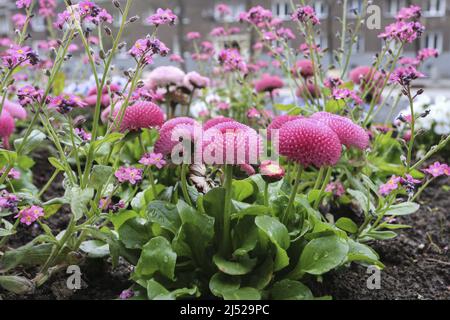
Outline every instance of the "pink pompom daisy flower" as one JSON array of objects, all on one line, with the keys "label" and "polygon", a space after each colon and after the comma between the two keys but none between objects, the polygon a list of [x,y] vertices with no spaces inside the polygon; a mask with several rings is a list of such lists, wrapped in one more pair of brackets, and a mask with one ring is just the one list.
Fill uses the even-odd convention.
[{"label": "pink pompom daisy flower", "polygon": [[280,130],[280,154],[285,156],[290,159],[301,164],[306,167],[312,165],[319,167],[335,165],[340,159],[342,150],[341,143],[338,136],[330,127],[319,121],[312,119],[300,119],[285,123]]},{"label": "pink pompom daisy flower", "polygon": [[147,102],[143,101],[141,102],[136,102],[134,105],[130,106],[126,109],[120,129],[122,132],[127,130],[134,131],[141,129],[150,128],[160,127],[164,122],[164,114],[160,108],[152,102]]},{"label": "pink pompom daisy flower", "polygon": [[311,60],[301,60],[297,61],[293,70],[292,71],[295,77],[296,76],[299,74],[303,77],[306,78],[312,77],[314,74],[313,64]]},{"label": "pink pompom daisy flower", "polygon": [[319,112],[312,115],[311,118],[319,121],[325,124],[331,128],[338,136],[342,144],[348,147],[352,146],[362,150],[366,149],[369,145],[369,136],[365,130],[361,127],[352,122],[349,118],[347,118],[329,113],[325,112]]},{"label": "pink pompom daisy flower", "polygon": [[9,139],[10,137],[13,133],[15,129],[15,123],[13,118],[9,113],[8,111],[4,110],[3,110],[0,116],[0,137],[3,141],[3,145],[5,149],[9,149],[10,145],[9,144]]},{"label": "pink pompom daisy flower", "polygon": [[281,78],[277,76],[273,76],[269,74],[263,74],[261,78],[257,81],[255,83],[255,90],[258,92],[268,92],[272,93],[274,90],[282,88],[284,85],[284,83]]}]

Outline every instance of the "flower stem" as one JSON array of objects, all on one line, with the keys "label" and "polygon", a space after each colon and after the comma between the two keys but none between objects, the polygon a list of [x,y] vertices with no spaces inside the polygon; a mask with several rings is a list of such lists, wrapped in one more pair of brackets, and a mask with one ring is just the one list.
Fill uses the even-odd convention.
[{"label": "flower stem", "polygon": [[291,213],[300,183],[301,178],[303,171],[303,166],[299,164],[296,177],[289,201],[288,205],[285,212],[284,213],[281,220],[284,224],[287,224],[291,215]]},{"label": "flower stem", "polygon": [[267,208],[269,205],[269,193],[268,195],[269,183],[267,182],[265,182],[264,195],[264,204]]},{"label": "flower stem", "polygon": [[224,210],[223,221],[223,230],[221,246],[221,254],[225,257],[230,253],[231,247],[231,236],[230,232],[231,216],[231,209],[232,191],[233,169],[232,165],[225,165],[225,182],[224,180],[225,192]]},{"label": "flower stem", "polygon": [[71,237],[76,225],[76,222],[74,216],[71,216],[69,224],[64,234],[59,242],[53,249],[51,254],[45,263],[40,272],[40,274],[41,274],[45,275],[56,259],[58,258],[66,243],[69,239]]},{"label": "flower stem", "polygon": [[186,202],[192,207],[193,205],[188,192],[187,185],[187,180],[186,178],[188,166],[189,165],[183,164],[181,170],[181,185],[183,196],[184,197]]},{"label": "flower stem", "polygon": [[60,170],[55,170],[54,172],[48,181],[45,185],[40,191],[37,197],[39,200],[42,196],[47,190],[56,178],[60,172]]},{"label": "flower stem", "polygon": [[322,199],[323,194],[330,180],[332,172],[332,167],[329,167],[327,170],[326,176],[324,182],[323,180],[322,186],[316,199],[314,205],[314,209],[318,209]]}]

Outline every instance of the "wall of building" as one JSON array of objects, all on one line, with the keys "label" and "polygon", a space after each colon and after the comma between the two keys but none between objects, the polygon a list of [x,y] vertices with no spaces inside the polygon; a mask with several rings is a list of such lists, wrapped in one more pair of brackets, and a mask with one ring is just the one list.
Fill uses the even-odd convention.
[{"label": "wall of building", "polygon": [[[295,30],[295,24],[289,20],[291,11],[290,0],[224,0],[220,1],[208,0],[135,0],[130,14],[140,16],[141,20],[125,31],[124,36],[129,48],[139,37],[152,32],[152,27],[145,23],[145,19],[158,8],[170,8],[181,17],[180,22],[175,26],[161,26],[159,33],[161,40],[177,54],[184,55],[188,59],[187,52],[192,51],[191,43],[184,38],[188,31],[196,31],[206,36],[213,27],[223,25],[242,27],[242,33],[252,39],[250,34],[245,25],[238,24],[237,13],[256,5],[260,5],[273,11],[274,15],[286,20],[285,25]],[[450,0],[372,0],[373,4],[380,6],[382,13],[382,29],[394,20],[393,14],[400,8],[406,5],[415,4],[421,5],[424,10],[423,24],[428,28],[422,39],[406,48],[406,55],[414,55],[417,50],[426,46],[434,46],[441,51],[441,57],[434,62],[431,72],[434,78],[446,77],[450,78],[450,65],[447,61],[450,57]],[[334,0],[310,0],[321,20],[320,33],[317,37],[323,47],[328,47],[330,54],[328,58],[328,63],[332,58],[331,52],[337,48],[340,42],[336,35],[341,27],[338,17],[342,17],[342,5]],[[370,30],[364,27],[358,49],[352,58],[352,64],[370,63],[375,53],[380,51],[383,42],[377,37],[381,30]],[[0,35],[13,31],[12,26],[6,27],[14,11],[14,0],[0,0]],[[214,8],[219,3],[227,3],[236,14],[234,18],[222,21],[216,17]],[[44,29],[39,28],[39,22],[36,27],[32,27],[33,42],[47,37]],[[110,0],[96,0],[97,3],[112,13],[117,13]],[[361,5],[362,0],[349,0],[349,11],[358,10]],[[296,47],[304,41],[299,37],[291,44]],[[127,63],[127,55],[121,55],[123,65]],[[59,0],[61,4],[58,13],[64,9],[63,1]],[[353,21],[351,12],[348,21]],[[212,42],[218,39],[209,37]],[[124,0],[119,1],[124,4]]]}]

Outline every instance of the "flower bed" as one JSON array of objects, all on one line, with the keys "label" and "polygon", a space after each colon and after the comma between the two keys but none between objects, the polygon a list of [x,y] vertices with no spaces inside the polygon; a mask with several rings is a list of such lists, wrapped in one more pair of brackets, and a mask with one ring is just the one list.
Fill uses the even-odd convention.
[{"label": "flower bed", "polygon": [[[54,20],[58,40],[44,43],[42,56],[27,46],[27,28],[35,9],[33,0],[17,1],[17,6],[25,10],[16,39],[4,39],[2,57],[2,92],[0,127],[0,286],[7,297],[106,298],[135,299],[220,299],[231,300],[345,298],[358,296],[359,290],[349,290],[345,278],[367,281],[366,270],[385,270],[387,291],[360,296],[370,298],[446,298],[444,290],[447,237],[438,231],[440,218],[424,217],[429,206],[440,208],[427,200],[429,186],[439,195],[448,191],[449,167],[442,158],[450,136],[434,136],[432,142],[422,139],[420,124],[431,112],[415,106],[423,90],[414,90],[414,80],[427,76],[420,71],[421,63],[438,55],[433,49],[421,50],[415,59],[402,58],[404,48],[422,36],[421,9],[416,6],[401,9],[394,22],[378,36],[386,43],[372,65],[349,69],[349,61],[358,33],[347,31],[344,7],[342,46],[336,53],[337,66],[325,68],[321,62],[325,51],[315,44],[315,33],[320,23],[312,7],[303,4],[293,8],[297,30],[288,29],[266,9],[258,6],[240,14],[242,24],[257,35],[256,55],[246,58],[237,43],[217,49],[197,32],[188,33],[194,49],[191,55],[199,71],[183,72],[183,57],[171,55],[172,66],[151,67],[156,59],[170,55],[170,48],[158,39],[158,30],[176,24],[178,17],[169,9],[158,9],[147,21],[151,34],[136,41],[128,52],[135,65],[119,74],[112,62],[123,45],[121,35],[139,19],[128,15],[133,1],[113,2],[122,18],[117,34],[111,31],[112,15],[91,0],[68,6]],[[94,83],[82,93],[80,81],[62,73],[64,64],[74,58],[70,52],[78,47],[84,48],[84,60]],[[397,94],[391,116],[401,98],[408,100],[409,114],[401,114],[392,126],[380,124],[373,119],[387,108],[387,101]],[[436,278],[422,281],[416,297],[394,282],[395,268],[401,268],[406,283],[412,283],[414,270],[424,277],[438,271]],[[84,269],[85,281],[75,279],[69,288],[63,273]],[[241,32],[234,27],[212,29],[211,35],[216,38]],[[282,89],[289,90],[293,104],[277,104],[277,92]],[[306,42],[296,51],[288,45],[297,36]],[[109,290],[100,294],[106,284],[93,280],[100,269]],[[363,20],[368,2],[363,0],[363,10],[356,15],[356,25]],[[407,257],[414,257],[418,270],[405,267]],[[227,5],[217,7],[219,15],[230,15]],[[272,61],[257,60],[260,54]]]}]

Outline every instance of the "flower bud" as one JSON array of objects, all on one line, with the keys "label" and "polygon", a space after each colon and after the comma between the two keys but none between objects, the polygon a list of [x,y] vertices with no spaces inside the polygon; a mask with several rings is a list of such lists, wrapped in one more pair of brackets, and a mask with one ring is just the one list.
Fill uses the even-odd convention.
[{"label": "flower bud", "polygon": [[277,163],[273,161],[267,160],[269,161],[263,161],[260,166],[260,172],[263,178],[266,182],[271,183],[279,181],[283,179],[285,175],[285,171],[283,167],[282,167]]}]

